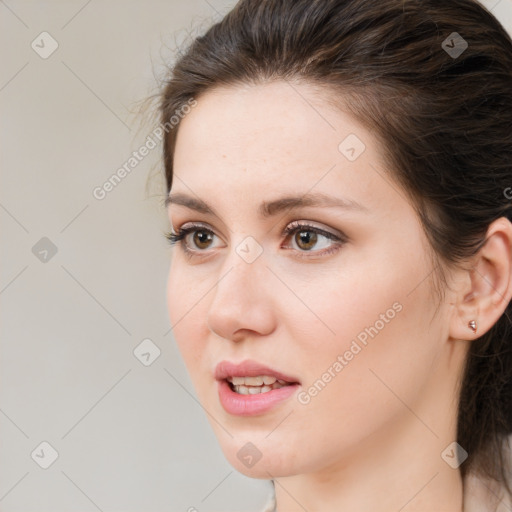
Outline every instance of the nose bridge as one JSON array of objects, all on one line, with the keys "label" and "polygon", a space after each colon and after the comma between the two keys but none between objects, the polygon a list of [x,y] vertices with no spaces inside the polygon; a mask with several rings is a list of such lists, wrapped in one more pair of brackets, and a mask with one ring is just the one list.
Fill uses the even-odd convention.
[{"label": "nose bridge", "polygon": [[[264,280],[262,275],[263,259],[260,257],[253,260],[245,260],[238,252],[240,247],[244,249],[243,244],[231,250],[224,263],[214,290],[214,297],[211,304],[211,310],[221,306],[224,312],[237,310],[241,313],[248,308],[248,303],[251,302],[254,304],[256,299],[264,292]],[[242,255],[247,254],[242,252]]]},{"label": "nose bridge", "polygon": [[263,248],[251,237],[247,237],[234,247],[227,256],[214,289],[208,313],[208,325],[211,330],[223,338],[231,338],[240,329],[254,330],[261,334],[270,332],[273,326],[271,297],[268,288],[268,272],[263,255]]},{"label": "nose bridge", "polygon": [[[263,255],[263,247],[253,236],[248,235],[231,247],[225,258],[224,264],[219,279],[219,283],[217,287],[227,288],[228,293],[233,294],[237,293],[236,287],[241,287],[241,292],[252,286],[257,280],[256,278],[261,277],[268,271],[265,266],[265,259]],[[223,285],[220,284],[224,281]]]}]

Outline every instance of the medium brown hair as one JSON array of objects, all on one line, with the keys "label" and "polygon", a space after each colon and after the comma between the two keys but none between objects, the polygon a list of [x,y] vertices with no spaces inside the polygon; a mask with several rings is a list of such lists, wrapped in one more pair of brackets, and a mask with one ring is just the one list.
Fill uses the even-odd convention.
[{"label": "medium brown hair", "polygon": [[[439,282],[446,284],[445,268],[463,264],[483,246],[488,225],[503,216],[512,221],[512,200],[505,190],[512,185],[512,40],[494,16],[475,0],[242,0],[219,22],[195,39],[174,65],[161,96],[161,119],[164,124],[182,105],[217,86],[283,80],[308,83],[325,88],[327,98],[354,115],[382,144],[384,158],[392,177],[412,200],[431,246]],[[503,441],[512,431],[512,334],[510,302],[504,314],[487,333],[471,343],[461,382],[456,441],[468,452],[468,459],[459,467],[463,478],[470,470],[503,483],[511,493]],[[164,158],[167,193],[171,190],[173,175],[173,158],[178,128],[170,132],[164,144]],[[450,52],[450,48],[461,48],[464,40],[468,47],[459,55]]]}]

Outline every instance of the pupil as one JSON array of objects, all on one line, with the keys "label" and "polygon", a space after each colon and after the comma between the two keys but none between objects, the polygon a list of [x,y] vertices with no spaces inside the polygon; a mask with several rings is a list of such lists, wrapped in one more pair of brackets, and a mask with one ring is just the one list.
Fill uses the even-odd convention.
[{"label": "pupil", "polygon": [[200,242],[195,245],[201,246],[201,244],[207,244],[211,237],[208,233],[198,231],[198,232],[195,233],[195,238],[196,238],[195,242],[199,241]]},{"label": "pupil", "polygon": [[313,232],[303,231],[298,233],[299,237],[298,242],[299,247],[303,246],[302,245],[303,241],[305,243],[306,247],[302,247],[302,248],[306,249],[310,249],[316,244],[317,238],[317,234]]}]

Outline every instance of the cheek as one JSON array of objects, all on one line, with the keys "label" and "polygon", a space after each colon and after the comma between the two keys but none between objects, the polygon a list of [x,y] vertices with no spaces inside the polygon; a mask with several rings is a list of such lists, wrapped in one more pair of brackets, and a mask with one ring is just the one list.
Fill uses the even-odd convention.
[{"label": "cheek", "polygon": [[201,288],[201,283],[206,280],[198,280],[198,286],[193,285],[197,280],[192,280],[183,270],[183,266],[177,262],[171,265],[167,286],[167,301],[170,324],[172,328],[172,335],[176,343],[196,394],[201,403],[209,403],[211,391],[215,388],[211,386],[212,376],[208,373],[209,363],[206,342],[209,336],[205,332],[204,319],[207,315],[206,306],[208,298],[204,296],[208,291]]},{"label": "cheek", "polygon": [[181,263],[173,259],[170,266],[167,284],[167,303],[169,318],[173,336],[183,357],[185,363],[187,367],[194,365],[197,358],[197,354],[201,352],[199,331],[201,323],[198,321],[200,316],[204,317],[205,313],[201,299],[205,294],[200,285],[194,286],[186,276]]},{"label": "cheek", "polygon": [[422,273],[416,269],[403,267],[384,273],[377,270],[367,272],[362,279],[344,277],[324,282],[321,291],[309,296],[317,299],[315,312],[322,322],[313,322],[315,329],[308,329],[306,320],[302,319],[301,349],[306,378],[303,382],[303,412],[326,428],[347,433],[352,443],[378,429],[391,418],[404,411],[403,401],[411,405],[423,392],[438,350],[435,340],[440,337],[436,330],[439,322],[430,322],[435,309],[429,291],[430,281],[426,280],[411,293],[415,279]]},{"label": "cheek", "polygon": [[180,279],[180,274],[176,270],[175,256],[173,254],[173,259],[171,262],[167,282],[167,305],[170,323],[174,336],[178,325],[178,321],[183,315],[182,307],[183,302],[179,300],[182,296],[186,300],[184,284]]},{"label": "cheek", "polygon": [[167,284],[167,305],[171,326],[175,326],[172,333],[183,330],[182,324],[186,323],[190,323],[190,318],[197,318],[202,307],[204,308],[204,300],[208,292],[208,281],[205,275],[187,268],[187,264],[184,260],[185,256],[180,253],[181,249],[175,246],[169,269]]}]

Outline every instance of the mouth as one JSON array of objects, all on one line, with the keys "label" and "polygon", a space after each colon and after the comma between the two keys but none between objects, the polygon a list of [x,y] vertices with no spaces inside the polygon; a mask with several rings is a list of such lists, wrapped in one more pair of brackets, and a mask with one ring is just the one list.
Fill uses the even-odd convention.
[{"label": "mouth", "polygon": [[[246,360],[238,364],[227,361],[222,361],[215,367],[215,380],[226,380],[234,391],[237,386],[241,394],[247,394],[244,388],[256,388],[254,392],[267,392],[287,385],[300,384],[299,380],[293,376],[289,376],[280,371],[274,369],[253,360]],[[270,387],[270,389],[265,388]]]},{"label": "mouth", "polygon": [[215,372],[215,378],[219,383],[218,389],[220,403],[228,413],[240,416],[263,414],[292,396],[300,386],[298,379],[251,360],[246,360],[239,364],[223,361],[217,365]]},{"label": "mouth", "polygon": [[262,376],[247,377],[228,377],[226,380],[230,387],[230,389],[236,393],[244,395],[266,393],[276,389],[278,389],[295,384],[269,375],[260,375]]}]

